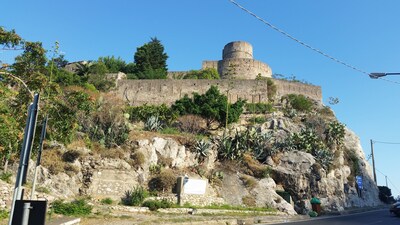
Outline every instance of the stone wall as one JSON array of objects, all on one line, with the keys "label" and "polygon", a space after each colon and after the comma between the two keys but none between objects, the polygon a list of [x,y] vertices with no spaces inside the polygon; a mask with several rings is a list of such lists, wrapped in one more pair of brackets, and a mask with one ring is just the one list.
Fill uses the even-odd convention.
[{"label": "stone wall", "polygon": [[[128,101],[130,105],[136,106],[145,104],[158,105],[164,104],[171,105],[177,100],[181,98],[186,94],[191,97],[193,92],[203,94],[213,85],[218,87],[220,91],[228,96],[228,100],[233,103],[239,99],[244,99],[251,103],[256,103],[260,102],[267,103],[268,101],[267,95],[268,91],[267,82],[260,80],[228,80],[223,80],[121,80],[117,82],[117,90],[115,91],[123,100]],[[273,79],[274,82],[277,87],[277,98],[291,93],[304,95],[319,102],[322,100],[322,95],[321,88],[318,86],[310,85],[299,83]]]},{"label": "stone wall", "polygon": [[265,63],[253,59],[253,52],[251,44],[243,41],[238,41],[229,43],[224,47],[222,60],[216,61],[203,61],[202,65],[202,69],[213,68],[217,70],[220,75],[222,79],[255,79],[259,75],[263,77],[272,77],[272,71],[270,67]]},{"label": "stone wall", "polygon": [[[218,71],[222,79],[250,79],[254,80],[259,75],[263,77],[272,77],[272,71],[270,67],[266,64],[260,61],[252,59],[240,58],[235,59],[227,59],[218,61]],[[242,76],[245,75],[245,77]]]},{"label": "stone wall", "polygon": [[224,47],[222,55],[222,59],[241,58],[253,59],[253,48],[251,44],[247,42],[243,41],[236,41],[226,44]]}]

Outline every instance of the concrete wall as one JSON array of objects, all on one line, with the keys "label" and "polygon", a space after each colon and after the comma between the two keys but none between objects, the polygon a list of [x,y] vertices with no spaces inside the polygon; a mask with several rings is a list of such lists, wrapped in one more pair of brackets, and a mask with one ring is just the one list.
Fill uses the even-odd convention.
[{"label": "concrete wall", "polygon": [[[268,102],[267,94],[268,92],[266,81],[256,80],[168,80],[118,80],[116,93],[131,105],[135,105],[136,106],[146,104],[159,105],[164,104],[171,105],[177,100],[181,98],[186,94],[191,97],[193,92],[203,94],[213,85],[218,87],[221,93],[227,94],[229,102],[236,102],[239,98],[247,100],[248,103]],[[308,85],[300,83],[291,82],[280,80],[274,80],[277,87],[277,96],[279,97],[291,93],[298,94],[302,94],[314,100],[321,101],[322,97],[321,88],[318,86]]]}]

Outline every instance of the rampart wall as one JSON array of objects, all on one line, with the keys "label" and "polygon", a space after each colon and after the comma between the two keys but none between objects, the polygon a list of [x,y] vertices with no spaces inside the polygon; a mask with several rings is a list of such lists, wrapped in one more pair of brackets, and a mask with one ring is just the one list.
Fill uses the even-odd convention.
[{"label": "rampart wall", "polygon": [[[256,103],[260,102],[267,103],[268,101],[267,95],[268,89],[266,81],[260,80],[180,80],[165,79],[161,80],[119,80],[117,83],[117,88],[116,93],[131,105],[136,106],[145,104],[158,105],[165,104],[170,105],[187,94],[191,97],[193,92],[201,94],[205,93],[212,85],[217,86],[221,92],[227,95],[230,102],[236,102],[239,98],[244,99],[251,103]],[[299,83],[273,79],[274,82],[277,87],[277,98],[291,93],[296,94],[302,94],[310,98],[320,102],[322,101],[322,95],[321,88],[318,86],[310,85]]]},{"label": "rampart wall", "polygon": [[203,61],[202,69],[211,68],[215,68],[221,76],[221,79],[255,79],[259,75],[263,77],[272,77],[272,71],[270,67],[266,64],[260,61],[252,59],[244,58],[231,58],[233,59],[228,59],[217,61]]}]

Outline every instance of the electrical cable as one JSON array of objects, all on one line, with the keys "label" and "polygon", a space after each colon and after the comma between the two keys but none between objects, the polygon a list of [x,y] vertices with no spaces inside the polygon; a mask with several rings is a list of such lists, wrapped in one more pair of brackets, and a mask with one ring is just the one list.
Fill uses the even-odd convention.
[{"label": "electrical cable", "polygon": [[394,184],[388,176],[387,178],[393,187],[400,193],[400,191]]},{"label": "electrical cable", "polygon": [[[286,32],[282,30],[270,23],[265,20],[246,8],[239,4],[235,1],[233,0],[229,0],[230,2],[242,10],[254,17],[274,30],[305,47],[311,49],[311,50],[320,54],[327,58],[356,71],[368,76],[371,74],[369,73],[349,64],[334,57],[324,52],[323,51],[313,47],[310,45],[298,39]],[[400,84],[400,82],[393,81],[380,77],[376,79],[380,79],[389,82],[397,84]]]},{"label": "electrical cable", "polygon": [[379,170],[375,168],[376,170],[377,171],[388,179],[386,180],[390,180],[389,181],[394,188],[400,193],[400,191],[394,184],[387,175],[382,172]]},{"label": "electrical cable", "polygon": [[396,142],[390,142],[376,141],[372,140],[373,143],[388,144],[396,145],[400,145],[400,143]]}]

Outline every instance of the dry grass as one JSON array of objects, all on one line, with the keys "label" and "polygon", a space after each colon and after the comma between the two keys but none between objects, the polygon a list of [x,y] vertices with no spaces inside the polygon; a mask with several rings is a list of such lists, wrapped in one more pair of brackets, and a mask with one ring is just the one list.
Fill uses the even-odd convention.
[{"label": "dry grass", "polygon": [[64,168],[65,162],[63,162],[62,157],[62,153],[60,149],[50,149],[52,150],[47,150],[43,151],[42,156],[42,166],[48,169],[50,173],[55,175],[61,172],[64,172]]},{"label": "dry grass", "polygon": [[255,188],[257,186],[258,182],[254,177],[246,175],[241,175],[240,178],[245,186],[246,188],[251,189]]},{"label": "dry grass", "polygon": [[243,196],[242,199],[243,204],[250,207],[255,207],[256,205],[256,198],[255,200],[254,196],[250,195],[245,195],[247,196]]},{"label": "dry grass", "polygon": [[132,166],[136,168],[141,167],[146,161],[145,155],[141,152],[137,151],[132,154],[131,155],[130,157],[132,162],[131,163]]},{"label": "dry grass", "polygon": [[247,172],[247,174],[258,178],[264,178],[269,176],[269,167],[264,165],[260,163],[251,156],[253,155],[248,154],[244,154],[243,158],[243,162],[247,169],[245,172]]}]

